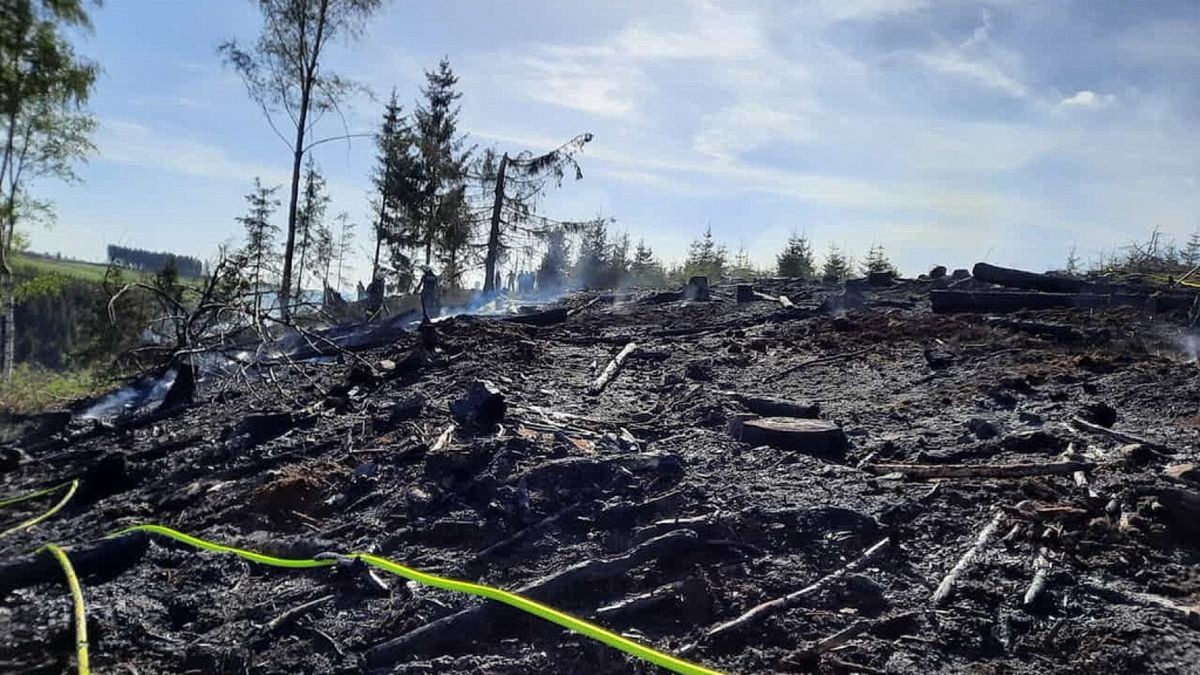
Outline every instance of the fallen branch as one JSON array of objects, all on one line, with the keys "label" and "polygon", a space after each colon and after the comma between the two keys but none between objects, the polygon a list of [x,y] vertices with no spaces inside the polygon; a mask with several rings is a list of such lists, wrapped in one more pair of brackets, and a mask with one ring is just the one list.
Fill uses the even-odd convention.
[{"label": "fallen branch", "polygon": [[801,362],[783,370],[775,377],[782,377],[807,367],[851,358],[867,353],[870,350],[865,348],[835,355],[817,358]]},{"label": "fallen branch", "polygon": [[1047,556],[1047,549],[1043,546],[1039,551],[1033,565],[1035,570],[1033,578],[1028,588],[1023,597],[1023,605],[1028,607],[1034,604],[1044,589],[1046,578],[1051,567],[1051,564]]},{"label": "fallen branch", "polygon": [[452,439],[454,431],[456,430],[456,425],[451,423],[439,436],[434,443],[429,449],[429,452],[434,453],[439,452],[449,445]]},{"label": "fallen branch", "polygon": [[1002,522],[1004,515],[1003,511],[997,510],[994,516],[979,533],[974,544],[967,550],[940,583],[931,598],[933,605],[940,605],[948,599],[959,576],[968,569],[980,552],[988,543]]},{"label": "fallen branch", "polygon": [[[783,611],[797,604],[802,600],[827,587],[836,580],[866,567],[885,549],[890,539],[884,538],[866,550],[860,557],[841,568],[819,579],[810,585],[781,597],[757,605],[736,618],[715,627],[705,633],[704,639],[709,640],[737,630]],[[688,651],[696,645],[692,645],[683,651]]]},{"label": "fallen branch", "polygon": [[623,365],[626,359],[638,348],[635,342],[629,342],[610,362],[601,374],[588,389],[588,393],[594,395],[601,393],[615,377]]},{"label": "fallen branch", "polygon": [[954,464],[916,464],[888,463],[863,465],[862,470],[879,475],[900,473],[912,478],[1019,478],[1042,475],[1068,475],[1093,469],[1095,465],[1089,462],[1075,461],[1048,463],[988,464],[976,465]]},{"label": "fallen branch", "polygon": [[332,600],[336,597],[334,594],[329,594],[299,605],[283,612],[266,624],[265,628],[267,632],[272,632],[278,629],[286,623],[312,609]]},{"label": "fallen branch", "polygon": [[1117,440],[1127,443],[1134,443],[1141,444],[1150,448],[1157,449],[1164,452],[1173,453],[1171,449],[1160,443],[1140,436],[1098,425],[1078,417],[1074,417],[1071,421],[1071,425],[1081,429],[1108,436]]}]

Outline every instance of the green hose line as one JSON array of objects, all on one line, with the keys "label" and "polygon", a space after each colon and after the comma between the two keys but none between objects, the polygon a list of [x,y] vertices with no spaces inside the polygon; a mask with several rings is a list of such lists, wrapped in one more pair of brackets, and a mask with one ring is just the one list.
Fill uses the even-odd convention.
[{"label": "green hose line", "polygon": [[112,536],[118,536],[129,532],[140,531],[165,536],[197,548],[213,552],[232,554],[257,563],[272,566],[295,569],[302,569],[324,567],[335,565],[337,560],[329,559],[290,559],[280,558],[204,540],[164,526],[153,524],[140,524],[115,532]]},{"label": "green hose line", "polygon": [[63,483],[51,487],[45,488],[9,498],[0,499],[0,508],[37,498],[57,491],[69,483]]},{"label": "green hose line", "polygon": [[73,615],[75,628],[77,667],[78,675],[90,675],[86,615],[86,610],[81,586],[73,566],[65,552],[58,546],[54,544],[46,544],[40,549],[48,552],[53,555],[63,569],[73,600]]},{"label": "green hose line", "polygon": [[620,650],[632,656],[646,660],[670,671],[687,675],[722,675],[718,672],[658,651],[618,635],[589,622],[582,620],[520,595],[485,585],[450,579],[422,572],[367,553],[356,552],[349,555],[370,565],[399,576],[427,585],[451,591],[475,595],[504,603]]},{"label": "green hose line", "polygon": [[[445,578],[420,571],[368,553],[354,552],[347,556],[392,574],[426,585],[446,590],[474,595],[504,603],[634,656],[683,675],[722,675],[719,671],[709,669],[656,650],[611,632],[605,629],[520,595],[485,585]],[[324,567],[336,564],[336,559],[284,559],[203,540],[162,525],[141,524],[116,532],[113,537],[135,530],[164,536],[203,550],[236,555],[261,564],[295,569]]]},{"label": "green hose line", "polygon": [[6,506],[49,494],[59,490],[63,487],[67,487],[66,493],[56,504],[42,514],[28,519],[12,527],[0,532],[0,539],[13,533],[31,528],[54,515],[68,503],[75,493],[80,482],[76,479],[51,488],[40,490],[16,497],[7,499],[0,502],[0,507]]}]

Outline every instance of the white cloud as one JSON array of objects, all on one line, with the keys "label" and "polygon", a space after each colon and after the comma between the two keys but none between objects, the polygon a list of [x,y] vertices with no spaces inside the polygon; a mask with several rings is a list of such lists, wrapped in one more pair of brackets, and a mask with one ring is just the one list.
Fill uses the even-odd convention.
[{"label": "white cloud", "polygon": [[752,101],[738,104],[706,117],[702,129],[694,138],[694,147],[701,154],[725,160],[729,160],[768,143],[790,143],[807,141],[813,138],[812,126],[802,117],[792,112],[768,107]]},{"label": "white cloud", "polygon": [[815,4],[821,15],[836,20],[874,18],[890,15],[906,13],[928,9],[932,3],[928,0],[819,0]]},{"label": "white cloud", "polygon": [[1091,108],[1095,109],[1111,107],[1116,101],[1116,96],[1112,94],[1105,94],[1099,95],[1090,90],[1081,90],[1071,96],[1065,98],[1058,103],[1059,107],[1068,108]]},{"label": "white cloud", "polygon": [[1020,55],[1001,46],[991,38],[992,22],[990,13],[984,9],[980,25],[974,29],[970,37],[953,47],[943,48],[916,54],[918,63],[934,71],[973,81],[979,85],[1016,98],[1025,98],[1030,94],[1029,89],[1015,72],[1019,70]]},{"label": "white cloud", "polygon": [[288,174],[275,168],[235,159],[231,157],[220,147],[185,137],[169,134],[136,122],[107,119],[101,121],[98,143],[100,159],[112,162],[168,171],[194,177],[247,181],[258,175],[267,183],[285,183],[289,178]]}]

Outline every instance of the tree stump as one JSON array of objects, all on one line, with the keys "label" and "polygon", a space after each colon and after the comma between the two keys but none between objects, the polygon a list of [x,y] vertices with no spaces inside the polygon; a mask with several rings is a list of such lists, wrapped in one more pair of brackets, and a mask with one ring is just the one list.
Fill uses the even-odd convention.
[{"label": "tree stump", "polygon": [[839,458],[844,456],[847,445],[846,437],[842,429],[834,423],[823,420],[782,417],[765,417],[761,418],[736,421],[729,426],[733,437],[754,446],[765,445],[788,451],[793,451],[833,458]]}]

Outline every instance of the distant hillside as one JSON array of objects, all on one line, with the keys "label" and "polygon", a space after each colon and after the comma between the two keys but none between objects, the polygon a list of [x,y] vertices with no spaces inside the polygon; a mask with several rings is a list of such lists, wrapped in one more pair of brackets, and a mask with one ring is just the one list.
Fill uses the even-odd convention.
[{"label": "distant hillside", "polygon": [[103,281],[108,267],[106,263],[100,263],[76,260],[43,254],[26,252],[15,254],[13,261],[14,271],[18,277],[32,277],[38,274],[58,274],[66,277],[99,283]]}]

